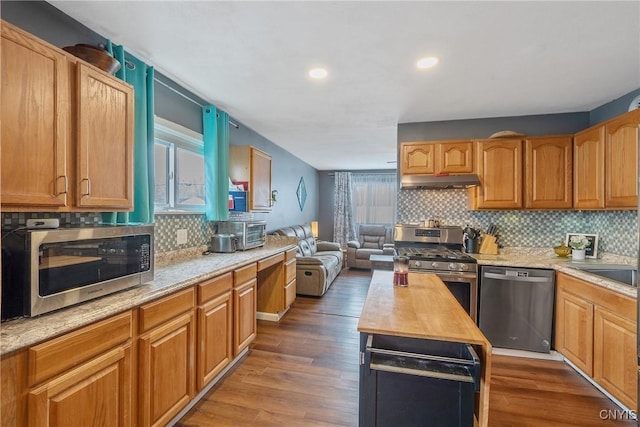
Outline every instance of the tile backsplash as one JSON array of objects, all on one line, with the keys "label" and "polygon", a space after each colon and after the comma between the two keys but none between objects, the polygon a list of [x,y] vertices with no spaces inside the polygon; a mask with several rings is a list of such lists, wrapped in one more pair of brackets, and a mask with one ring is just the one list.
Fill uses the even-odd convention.
[{"label": "tile backsplash", "polygon": [[631,211],[469,211],[467,205],[467,190],[456,189],[446,190],[412,190],[399,190],[397,219],[399,223],[419,222],[425,219],[439,219],[446,225],[458,225],[463,227],[467,224],[483,231],[491,224],[497,225],[500,245],[507,247],[521,246],[528,247],[553,247],[564,241],[566,233],[598,233],[598,251],[633,257],[638,256],[638,226],[637,211]]}]

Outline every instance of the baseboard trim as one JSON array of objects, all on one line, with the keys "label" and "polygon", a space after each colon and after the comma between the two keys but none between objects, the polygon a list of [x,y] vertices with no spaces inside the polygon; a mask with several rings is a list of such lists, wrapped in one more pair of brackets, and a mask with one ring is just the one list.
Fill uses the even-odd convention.
[{"label": "baseboard trim", "polygon": [[256,312],[256,319],[258,320],[262,320],[274,322],[279,322],[280,319],[288,312],[289,308],[286,308],[286,309],[280,312],[276,313]]},{"label": "baseboard trim", "polygon": [[567,358],[563,356],[563,360],[590,383],[594,386],[600,391],[615,404],[621,408],[625,413],[633,415],[636,420],[638,419],[637,410],[628,408],[621,402],[606,390]]}]

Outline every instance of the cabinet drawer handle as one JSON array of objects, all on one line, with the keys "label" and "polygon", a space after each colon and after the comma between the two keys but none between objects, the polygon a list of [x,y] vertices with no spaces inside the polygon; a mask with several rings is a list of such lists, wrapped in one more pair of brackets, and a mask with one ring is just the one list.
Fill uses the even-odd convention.
[{"label": "cabinet drawer handle", "polygon": [[64,182],[64,190],[61,192],[57,193],[57,195],[66,194],[68,194],[68,177],[65,175],[61,175],[63,176],[59,176],[58,179],[62,178]]},{"label": "cabinet drawer handle", "polygon": [[85,178],[80,181],[82,182],[86,181],[87,183],[87,192],[82,194],[82,196],[89,196],[91,193],[91,182],[89,178]]}]

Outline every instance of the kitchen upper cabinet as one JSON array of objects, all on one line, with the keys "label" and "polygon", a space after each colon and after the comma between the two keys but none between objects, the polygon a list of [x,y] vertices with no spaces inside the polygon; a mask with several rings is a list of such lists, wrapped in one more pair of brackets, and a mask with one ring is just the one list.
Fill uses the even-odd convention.
[{"label": "kitchen upper cabinet", "polygon": [[435,156],[436,160],[436,173],[450,173],[454,174],[469,173],[473,173],[473,142],[468,140],[463,141],[449,141],[436,144]]},{"label": "kitchen upper cabinet", "polygon": [[637,208],[638,198],[638,127],[640,123],[640,110],[634,110],[609,121],[605,123],[604,129],[605,147],[605,207],[610,208]]},{"label": "kitchen upper cabinet", "polygon": [[470,190],[470,200],[473,208],[482,209],[518,209],[523,207],[522,194],[522,184],[523,180],[522,159],[523,145],[521,139],[494,139],[490,140],[480,140],[476,142],[476,170],[480,179],[481,185]]},{"label": "kitchen upper cabinet", "polygon": [[229,148],[229,173],[232,181],[243,181],[248,182],[248,209],[251,211],[260,211],[265,212],[271,210],[271,174],[272,160],[270,155],[252,146],[235,146],[231,145]]},{"label": "kitchen upper cabinet", "polygon": [[420,174],[435,174],[435,144],[433,144],[422,142],[416,142],[414,143],[402,143],[401,148],[401,175]]},{"label": "kitchen upper cabinet", "polygon": [[234,330],[233,351],[234,357],[241,353],[256,337],[257,329],[256,313],[257,311],[257,267],[255,262],[251,264],[234,271],[233,305],[234,323]]},{"label": "kitchen upper cabinet", "polygon": [[424,174],[432,174],[449,173],[454,174],[473,173],[473,143],[469,140],[463,140],[459,141],[454,140],[450,141],[436,141],[401,143],[401,175]]},{"label": "kitchen upper cabinet", "polygon": [[637,342],[636,335],[637,315],[635,299],[619,294],[614,291],[591,284],[563,273],[557,273],[556,282],[557,289],[555,331],[555,348],[581,370],[628,407],[637,408]]},{"label": "kitchen upper cabinet", "polygon": [[131,86],[88,66],[79,63],[77,67],[77,124],[78,128],[77,141],[77,163],[78,167],[77,188],[78,207],[98,208],[106,207],[118,210],[131,210],[133,206],[133,128],[134,94]]},{"label": "kitchen upper cabinet", "polygon": [[2,76],[2,163],[1,202],[4,210],[39,210],[68,211],[131,210],[133,205],[133,88],[124,82],[45,42],[3,21],[1,58]]},{"label": "kitchen upper cabinet", "polygon": [[198,303],[197,364],[197,391],[201,390],[208,384],[230,363],[233,357],[233,321],[232,298],[233,276],[231,272],[198,284]]},{"label": "kitchen upper cabinet", "polygon": [[574,167],[573,172],[573,206],[577,209],[593,209],[604,208],[605,204],[604,199],[605,178],[604,167],[605,152],[604,135],[604,127],[600,126],[587,129],[574,135],[573,162]]},{"label": "kitchen upper cabinet", "polygon": [[69,166],[67,160],[67,153],[70,147],[70,99],[69,74],[66,55],[45,43],[7,23],[2,20],[1,43],[1,87],[2,151],[1,192],[2,204],[6,206],[26,206],[59,207],[66,206],[68,202]]},{"label": "kitchen upper cabinet", "polygon": [[638,159],[638,127],[640,123],[640,110],[635,110],[617,117],[597,126],[585,130],[576,134],[574,140],[574,209],[636,209],[638,193]]},{"label": "kitchen upper cabinet", "polygon": [[195,324],[193,311],[194,305],[194,288],[174,294],[143,306],[139,307],[139,324],[141,334],[138,339],[139,362],[138,367],[138,397],[139,425],[144,427],[151,426],[164,426],[188,404],[195,395]]},{"label": "kitchen upper cabinet", "polygon": [[570,209],[572,205],[572,150],[573,142],[571,136],[546,136],[542,137],[530,137],[525,140],[525,191],[524,204],[525,208],[538,209]]}]

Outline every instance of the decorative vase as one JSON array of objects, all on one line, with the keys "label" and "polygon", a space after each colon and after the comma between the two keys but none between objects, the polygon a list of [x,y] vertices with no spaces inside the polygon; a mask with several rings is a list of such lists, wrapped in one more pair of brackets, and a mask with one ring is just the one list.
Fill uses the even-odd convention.
[{"label": "decorative vase", "polygon": [[572,249],[572,259],[575,260],[584,260],[586,251],[585,249]]}]

